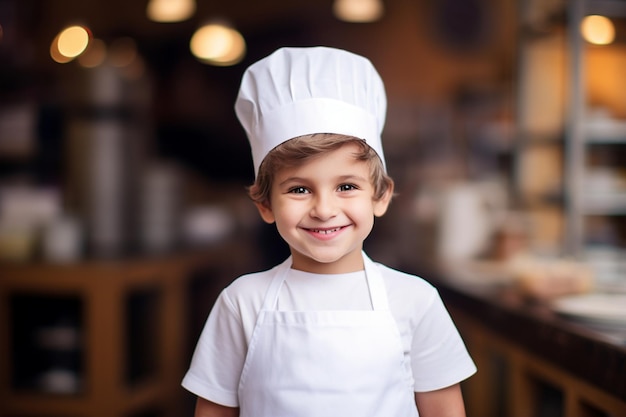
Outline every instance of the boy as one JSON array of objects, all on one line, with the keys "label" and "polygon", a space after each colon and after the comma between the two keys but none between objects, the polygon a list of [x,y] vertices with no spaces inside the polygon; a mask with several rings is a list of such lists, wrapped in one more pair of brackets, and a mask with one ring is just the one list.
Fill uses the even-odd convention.
[{"label": "boy", "polygon": [[274,224],[290,248],[291,257],[271,270],[240,277],[222,292],[211,312],[182,386],[198,395],[195,416],[290,417],[396,417],[465,416],[460,382],[475,372],[475,367],[435,288],[422,279],[374,263],[363,252],[363,242],[372,229],[375,217],[384,215],[393,196],[394,182],[387,176],[380,135],[385,121],[386,99],[382,81],[370,62],[361,56],[333,48],[282,48],[251,66],[245,71],[235,109],[251,143],[256,180],[248,191],[264,221]]}]

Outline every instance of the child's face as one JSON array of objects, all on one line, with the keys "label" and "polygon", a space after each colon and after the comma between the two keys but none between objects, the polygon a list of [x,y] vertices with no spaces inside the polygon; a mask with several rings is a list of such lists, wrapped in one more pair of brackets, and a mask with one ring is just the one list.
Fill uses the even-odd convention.
[{"label": "child's face", "polygon": [[367,162],[355,160],[353,154],[358,148],[353,144],[346,144],[339,149],[295,167],[288,167],[278,170],[273,182],[269,207],[257,203],[260,214],[267,223],[275,223],[280,234],[290,247],[293,258],[293,268],[316,273],[341,273],[357,271],[363,268],[361,252],[364,241],[373,227],[374,217],[383,215],[387,209],[393,191],[391,189],[381,200],[373,201],[374,189],[371,183],[369,168]]}]

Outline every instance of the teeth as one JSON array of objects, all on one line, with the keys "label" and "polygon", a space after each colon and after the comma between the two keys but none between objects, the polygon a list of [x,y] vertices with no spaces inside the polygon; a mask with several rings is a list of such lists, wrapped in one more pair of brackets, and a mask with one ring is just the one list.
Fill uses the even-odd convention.
[{"label": "teeth", "polygon": [[319,230],[314,230],[315,233],[324,234],[329,234],[337,231],[340,230],[340,227],[338,227],[333,229]]}]

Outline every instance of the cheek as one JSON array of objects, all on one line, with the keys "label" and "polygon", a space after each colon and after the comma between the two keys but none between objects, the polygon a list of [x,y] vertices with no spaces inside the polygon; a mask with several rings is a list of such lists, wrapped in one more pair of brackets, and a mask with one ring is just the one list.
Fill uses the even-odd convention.
[{"label": "cheek", "polygon": [[302,215],[302,209],[297,206],[299,205],[289,204],[276,204],[274,211],[275,218],[277,225],[292,225],[298,222]]},{"label": "cheek", "polygon": [[366,223],[373,222],[374,214],[374,207],[371,202],[365,201],[355,202],[347,207],[347,212],[356,220]]}]

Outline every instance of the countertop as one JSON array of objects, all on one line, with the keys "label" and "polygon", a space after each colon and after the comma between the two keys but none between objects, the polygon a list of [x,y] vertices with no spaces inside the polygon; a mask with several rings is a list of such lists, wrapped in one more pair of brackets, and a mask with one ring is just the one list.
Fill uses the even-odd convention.
[{"label": "countertop", "polygon": [[598,328],[557,315],[547,303],[530,299],[522,294],[512,285],[471,285],[461,282],[456,282],[453,277],[440,275],[431,281],[438,288],[445,303],[461,314],[466,314],[506,340],[542,359],[548,361],[563,370],[586,381],[604,391],[619,398],[626,399],[626,328],[613,331]]}]

